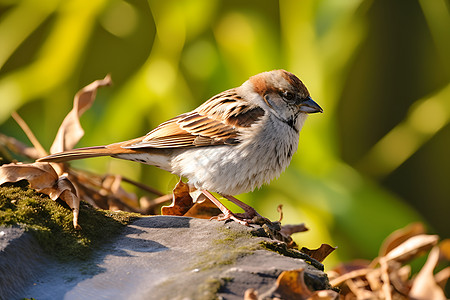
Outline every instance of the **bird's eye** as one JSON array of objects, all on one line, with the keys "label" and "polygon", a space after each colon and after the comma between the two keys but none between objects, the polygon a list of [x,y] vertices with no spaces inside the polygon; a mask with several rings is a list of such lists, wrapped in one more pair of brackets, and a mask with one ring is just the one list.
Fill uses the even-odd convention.
[{"label": "bird's eye", "polygon": [[290,101],[294,100],[295,96],[293,93],[286,91],[285,90],[282,94],[282,97],[288,101]]}]

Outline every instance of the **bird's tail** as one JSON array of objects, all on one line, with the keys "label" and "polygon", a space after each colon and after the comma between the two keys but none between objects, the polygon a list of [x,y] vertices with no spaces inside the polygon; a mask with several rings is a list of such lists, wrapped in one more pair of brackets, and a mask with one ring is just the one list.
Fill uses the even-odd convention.
[{"label": "bird's tail", "polygon": [[114,150],[109,148],[106,146],[93,146],[95,147],[90,147],[75,149],[53,154],[38,159],[37,162],[53,162],[57,163],[62,162],[73,160],[88,158],[95,157],[106,156],[110,156],[116,154]]}]

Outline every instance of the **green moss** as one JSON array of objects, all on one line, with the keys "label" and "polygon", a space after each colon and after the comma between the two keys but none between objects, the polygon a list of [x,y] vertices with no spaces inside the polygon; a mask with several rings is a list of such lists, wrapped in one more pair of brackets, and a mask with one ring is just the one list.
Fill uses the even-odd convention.
[{"label": "green moss", "polygon": [[194,299],[203,300],[218,299],[220,298],[216,295],[219,293],[223,286],[225,286],[227,282],[231,281],[234,279],[228,277],[220,278],[209,277],[203,283],[199,284],[196,294],[194,295]]},{"label": "green moss", "polygon": [[93,249],[108,241],[121,230],[123,226],[131,222],[139,214],[106,211],[97,209],[82,201],[80,205],[79,223],[83,229],[74,230],[72,220],[72,212],[65,203],[51,200],[45,195],[36,192],[29,188],[26,180],[15,184],[5,184],[0,187],[0,225],[6,226],[19,225],[34,235],[44,251],[62,260],[77,259],[88,259]]},{"label": "green moss", "polygon": [[252,237],[251,233],[247,231],[230,230],[225,227],[219,228],[218,238],[213,240],[212,243],[218,247],[214,247],[215,251],[206,251],[202,253],[199,253],[199,262],[188,268],[196,268],[204,271],[213,268],[235,263],[237,259],[251,254],[260,247],[257,242],[251,243],[249,237]]}]

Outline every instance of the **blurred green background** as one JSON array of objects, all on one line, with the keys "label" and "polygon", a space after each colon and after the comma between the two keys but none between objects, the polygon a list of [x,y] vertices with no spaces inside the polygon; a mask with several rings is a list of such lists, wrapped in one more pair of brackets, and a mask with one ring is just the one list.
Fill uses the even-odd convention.
[{"label": "blurred green background", "polygon": [[[324,108],[324,114],[310,116],[301,134],[299,149],[287,171],[270,185],[239,197],[271,219],[278,219],[277,204],[284,204],[284,224],[305,222],[311,231],[294,236],[298,244],[312,249],[326,243],[340,247],[327,261],[328,267],[341,260],[375,257],[382,239],[392,231],[414,221],[425,220],[431,231],[445,237],[450,235],[450,23],[449,2],[442,0],[380,0],[376,1],[350,0],[213,1],[209,0],[171,1],[70,0],[22,1],[0,0],[0,132],[27,141],[25,136],[9,114],[16,110],[25,119],[45,148],[49,149],[60,123],[71,108],[74,94],[83,86],[110,73],[115,85],[100,90],[95,105],[81,117],[85,135],[78,147],[112,143],[143,135],[163,121],[192,109],[218,92],[239,85],[250,76],[271,69],[283,68],[298,75],[308,87],[314,100]],[[101,158],[75,162],[77,166],[100,173],[113,172],[138,180],[169,193],[178,178],[153,167],[119,160]]]}]

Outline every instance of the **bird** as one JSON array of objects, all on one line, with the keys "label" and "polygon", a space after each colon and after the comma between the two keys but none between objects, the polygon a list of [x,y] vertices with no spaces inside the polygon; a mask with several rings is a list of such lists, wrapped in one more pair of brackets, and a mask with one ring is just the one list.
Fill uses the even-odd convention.
[{"label": "bird", "polygon": [[[251,223],[255,216],[260,216],[255,209],[234,197],[240,194],[250,192],[278,177],[289,165],[293,155],[297,151],[300,132],[308,115],[324,111],[312,98],[304,83],[297,76],[281,68],[254,75],[238,87],[232,88],[215,95],[193,110],[179,115],[162,123],[144,136],[126,141],[100,146],[80,148],[52,154],[37,160],[39,162],[61,162],[94,157],[107,156],[152,165],[187,179],[188,184],[212,201],[221,210],[222,214],[216,218],[220,220],[233,220],[245,225]],[[240,214],[231,212],[211,193],[216,193],[234,203],[245,211]]]}]

